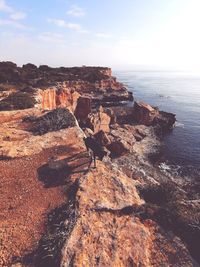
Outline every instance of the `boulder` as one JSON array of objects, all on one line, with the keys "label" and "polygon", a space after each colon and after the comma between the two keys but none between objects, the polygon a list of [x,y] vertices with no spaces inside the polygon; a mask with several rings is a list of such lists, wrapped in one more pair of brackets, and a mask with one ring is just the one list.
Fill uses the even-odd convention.
[{"label": "boulder", "polygon": [[159,115],[159,111],[158,110],[143,102],[135,102],[134,105],[134,110],[133,114],[134,118],[137,123],[142,124],[148,126],[152,125],[155,118]]},{"label": "boulder", "polygon": [[98,143],[102,146],[107,147],[110,143],[111,142],[107,134],[102,130],[100,131],[94,135],[95,138]]},{"label": "boulder", "polygon": [[83,130],[85,135],[87,136],[85,137],[89,137],[94,135],[94,132],[89,128],[82,128],[82,130]]},{"label": "boulder", "polygon": [[158,116],[154,119],[154,124],[158,124],[164,132],[169,130],[172,129],[176,121],[176,116],[175,114],[162,111],[160,111]]},{"label": "boulder", "polygon": [[24,64],[22,67],[22,69],[28,71],[37,70],[37,66],[31,63],[26,63],[28,64]]},{"label": "boulder", "polygon": [[107,148],[111,153],[111,157],[119,157],[127,153],[129,150],[126,144],[127,143],[125,143],[121,140],[117,140],[113,141],[109,146],[108,144]]},{"label": "boulder", "polygon": [[134,110],[133,114],[135,121],[141,124],[148,126],[157,126],[158,132],[160,132],[161,130],[162,133],[171,129],[175,123],[176,119],[175,116],[176,118],[175,114],[162,111],[160,111],[156,108],[154,108],[151,106],[142,102],[135,102],[134,105]]},{"label": "boulder", "polygon": [[67,128],[73,127],[77,125],[77,122],[73,114],[67,109],[63,108],[58,108],[60,109],[56,109],[36,119],[36,120],[32,129],[32,132],[36,134],[37,135],[42,135],[49,132],[56,131]]},{"label": "boulder", "polygon": [[87,126],[93,130],[95,134],[101,130],[108,133],[110,130],[110,123],[111,119],[110,116],[105,113],[102,107],[100,107],[98,111],[95,113],[90,113],[87,120]]},{"label": "boulder", "polygon": [[38,90],[36,95],[37,107],[43,110],[52,110],[60,107],[62,108],[66,107],[72,111],[73,113],[76,108],[77,104],[77,101],[80,96],[80,94],[63,86],[59,87],[53,86],[55,87],[48,87],[47,89],[43,90]]},{"label": "boulder", "polygon": [[87,120],[88,116],[91,112],[91,98],[83,96],[79,97],[75,111],[75,115],[78,121],[81,122],[85,122]]}]

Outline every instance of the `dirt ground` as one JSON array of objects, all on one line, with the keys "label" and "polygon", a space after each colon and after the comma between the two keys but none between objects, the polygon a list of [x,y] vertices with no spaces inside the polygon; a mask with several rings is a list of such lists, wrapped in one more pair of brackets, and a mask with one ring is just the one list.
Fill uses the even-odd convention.
[{"label": "dirt ground", "polygon": [[59,178],[54,170],[49,172],[47,163],[49,158],[56,155],[69,159],[71,166],[70,168],[77,168],[77,173],[73,175],[79,175],[79,170],[88,165],[87,164],[89,155],[83,156],[82,160],[78,160],[80,167],[76,166],[77,162],[75,155],[80,154],[80,151],[67,151],[64,149],[52,148],[37,155],[11,160],[0,160],[0,267],[6,267],[10,266],[19,259],[34,250],[37,246],[38,242],[45,230],[45,223],[47,214],[52,210],[65,202],[67,197],[65,193],[65,186],[70,170],[68,167],[63,169],[63,172]]}]

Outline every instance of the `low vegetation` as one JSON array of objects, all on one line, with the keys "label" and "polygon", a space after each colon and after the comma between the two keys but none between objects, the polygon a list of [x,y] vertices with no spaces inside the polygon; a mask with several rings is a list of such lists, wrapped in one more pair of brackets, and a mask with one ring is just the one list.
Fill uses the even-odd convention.
[{"label": "low vegetation", "polygon": [[15,92],[17,93],[13,93],[7,97],[0,101],[0,111],[13,110],[22,109],[26,109],[34,107],[35,103],[36,103],[34,97],[29,94],[25,92]]}]

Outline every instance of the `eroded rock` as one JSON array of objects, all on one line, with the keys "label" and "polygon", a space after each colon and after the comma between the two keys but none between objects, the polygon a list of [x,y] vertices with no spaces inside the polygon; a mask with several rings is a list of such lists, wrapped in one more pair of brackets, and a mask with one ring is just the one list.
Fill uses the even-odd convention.
[{"label": "eroded rock", "polygon": [[105,132],[109,132],[110,130],[110,123],[111,119],[104,111],[102,107],[100,107],[97,112],[89,114],[86,124],[88,127],[92,129],[94,133],[96,133],[102,130]]}]

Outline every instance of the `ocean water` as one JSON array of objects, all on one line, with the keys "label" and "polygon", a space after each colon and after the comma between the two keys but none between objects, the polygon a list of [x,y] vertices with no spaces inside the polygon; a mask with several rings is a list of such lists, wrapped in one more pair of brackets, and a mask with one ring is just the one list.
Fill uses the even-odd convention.
[{"label": "ocean water", "polygon": [[163,154],[161,158],[160,167],[167,171],[172,171],[174,174],[188,176],[196,176],[200,177],[200,75],[196,75],[191,73],[182,72],[152,71],[116,71],[114,74],[117,78],[127,86],[130,91],[132,91],[136,100],[147,102],[151,105],[159,107],[159,109],[176,114],[177,122],[175,128],[164,139],[164,144]]}]

